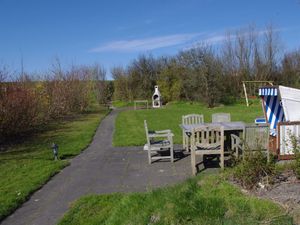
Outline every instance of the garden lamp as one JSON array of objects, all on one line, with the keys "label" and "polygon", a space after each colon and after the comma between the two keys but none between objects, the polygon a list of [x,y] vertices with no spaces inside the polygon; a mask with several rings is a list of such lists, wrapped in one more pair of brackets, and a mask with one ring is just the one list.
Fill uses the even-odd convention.
[{"label": "garden lamp", "polygon": [[55,160],[59,159],[58,158],[58,145],[54,143],[53,143],[51,147],[53,151],[54,159]]}]

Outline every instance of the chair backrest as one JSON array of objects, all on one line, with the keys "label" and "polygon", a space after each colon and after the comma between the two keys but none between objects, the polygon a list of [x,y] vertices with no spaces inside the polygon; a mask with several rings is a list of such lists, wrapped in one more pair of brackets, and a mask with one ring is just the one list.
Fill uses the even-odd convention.
[{"label": "chair backrest", "polygon": [[229,122],[231,121],[231,117],[230,113],[214,113],[216,114],[212,114],[212,122]]},{"label": "chair backrest", "polygon": [[267,150],[269,147],[269,136],[270,134],[269,129],[269,125],[267,124],[253,124],[249,125],[246,125],[245,128],[244,135],[244,139],[245,149],[248,150]]},{"label": "chair backrest", "polygon": [[192,133],[192,145],[193,145],[199,148],[213,148],[218,146],[222,146],[223,148],[224,142],[224,127],[222,126],[201,126],[203,127],[198,127],[193,130]]},{"label": "chair backrest", "polygon": [[183,115],[182,118],[182,124],[186,125],[193,124],[199,124],[204,123],[204,116],[201,114],[190,114],[186,115]]},{"label": "chair backrest", "polygon": [[147,127],[147,122],[148,121],[144,120],[144,124],[145,130],[146,135],[147,143],[150,144],[149,134],[148,125]]}]

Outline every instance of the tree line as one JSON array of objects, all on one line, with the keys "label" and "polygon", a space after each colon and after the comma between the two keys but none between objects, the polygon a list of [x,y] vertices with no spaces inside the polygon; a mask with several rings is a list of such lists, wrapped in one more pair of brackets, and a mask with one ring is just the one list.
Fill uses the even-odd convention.
[{"label": "tree line", "polygon": [[86,112],[94,108],[96,104],[104,104],[110,96],[109,91],[112,87],[112,84],[106,82],[106,72],[100,65],[88,66],[73,66],[67,70],[63,70],[58,60],[52,67],[49,73],[38,77],[27,74],[23,72],[19,75],[13,74],[4,66],[0,69],[0,143],[6,142],[11,139],[30,133],[39,127],[47,124],[51,121],[68,115],[72,115]]},{"label": "tree line", "polygon": [[137,99],[150,99],[153,93],[153,89],[154,85],[158,85],[165,102],[178,100],[199,101],[206,103],[209,107],[213,107],[217,104],[222,103],[226,104],[234,102],[241,97],[242,91],[242,81],[247,80],[255,81],[272,80],[276,84],[280,84],[295,87],[300,87],[299,77],[300,65],[300,51],[296,50],[289,52],[284,52],[279,36],[279,32],[271,26],[267,26],[263,31],[257,29],[253,26],[250,26],[245,29],[241,29],[233,32],[228,32],[224,37],[224,41],[216,46],[211,45],[208,43],[200,43],[173,56],[164,56],[155,58],[151,55],[141,55],[135,59],[127,67],[114,67],[111,71],[114,81],[114,98],[119,100],[130,101]]},{"label": "tree line", "polygon": [[183,50],[172,56],[153,57],[151,54],[139,56],[125,67],[114,67],[110,69],[114,81],[106,81],[106,70],[98,64],[91,66],[72,66],[67,69],[62,69],[59,60],[55,61],[48,73],[35,76],[22,72],[18,75],[12,72],[4,66],[0,67],[0,143],[17,136],[32,132],[35,129],[61,117],[87,112],[98,104],[106,104],[112,100],[132,101],[136,99],[150,99],[154,90],[154,86],[158,84],[164,102],[183,100],[188,101],[198,101],[206,103],[208,107],[213,107],[218,104],[232,104],[242,96],[242,80],[273,80],[275,84],[280,84],[293,87],[300,88],[300,50],[285,52],[280,41],[278,31],[271,26],[262,31],[251,26],[247,28],[227,33],[223,42],[215,46],[208,43],[200,43],[188,49]]}]

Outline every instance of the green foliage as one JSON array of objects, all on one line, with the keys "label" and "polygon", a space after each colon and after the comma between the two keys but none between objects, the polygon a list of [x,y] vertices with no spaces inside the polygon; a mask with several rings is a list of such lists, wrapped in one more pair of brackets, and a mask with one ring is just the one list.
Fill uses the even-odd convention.
[{"label": "green foliage", "polygon": [[179,53],[179,64],[185,69],[186,73],[184,77],[182,77],[182,92],[189,96],[189,100],[195,100],[199,101],[204,102],[210,107],[214,107],[218,103],[220,103],[220,99],[223,91],[222,83],[224,82],[222,75],[222,66],[221,62],[213,51],[211,47],[207,46],[201,46],[184,51]]},{"label": "green foliage", "polygon": [[248,151],[244,153],[244,158],[240,162],[234,169],[233,175],[236,180],[244,187],[248,189],[251,189],[257,186],[259,182],[263,183],[264,185],[268,185],[272,182],[272,177],[275,173],[275,164],[272,160],[272,162],[267,162],[267,158],[265,154],[261,151]]},{"label": "green foliage", "polygon": [[180,98],[182,86],[181,80],[179,78],[179,74],[182,74],[181,70],[183,69],[179,67],[174,63],[176,65],[171,65],[164,69],[162,71],[159,76],[159,80],[157,82],[160,91],[163,98],[164,103],[166,103],[170,101],[180,100]]},{"label": "green foliage", "polygon": [[298,141],[296,146],[294,146],[295,161],[295,165],[294,163],[293,169],[298,179],[300,179],[300,147]]},{"label": "green foliage", "polygon": [[99,103],[100,104],[107,105],[113,98],[114,90],[113,81],[99,81],[96,83],[97,93],[97,99]]},{"label": "green foliage", "polygon": [[113,82],[114,88],[113,100],[124,101],[129,101],[131,98],[129,91],[129,83],[126,72],[123,68],[118,67],[114,67],[111,72],[114,80]]},{"label": "green foliage", "polygon": [[294,171],[298,179],[300,179],[300,157],[298,152],[296,155],[296,161],[294,169]]},{"label": "green foliage", "polygon": [[[58,172],[69,163],[66,158],[79,154],[90,142],[101,119],[106,115],[107,111],[100,111],[96,113],[85,114],[69,120],[51,123],[44,132],[41,132],[23,143],[11,146],[4,152],[0,152],[0,178],[1,182],[0,189],[0,220],[11,213],[21,204],[28,199],[29,195],[42,186],[52,176]],[[59,148],[59,157],[63,160],[54,161],[52,151],[50,147],[53,142],[58,144]]]},{"label": "green foliage", "polygon": [[237,103],[238,99],[236,97],[229,95],[225,93],[225,94],[220,97],[220,102],[223,104],[228,105],[232,105]]},{"label": "green foliage", "polygon": [[116,67],[112,68],[111,72],[114,79],[114,100],[131,101],[135,99],[147,99],[151,97],[157,80],[158,68],[159,70],[156,60],[150,55],[140,55],[136,60],[135,58],[129,66],[125,69],[121,67]]},{"label": "green foliage", "polygon": [[290,139],[285,143],[287,147],[291,147],[293,151],[295,157],[295,161],[292,164],[292,169],[294,172],[297,178],[300,179],[300,150],[299,137],[297,137],[293,134],[292,134],[291,130],[288,130],[288,135]]},{"label": "green foliage", "polygon": [[292,146],[295,157],[295,161],[293,167],[293,169],[298,179],[300,179],[300,141],[298,136],[297,138],[294,134],[293,136],[290,132],[289,136],[290,134],[290,139],[291,143],[290,143]]},{"label": "green foliage", "polygon": [[201,175],[176,186],[157,189],[143,193],[100,195],[92,195],[84,197],[77,201],[59,223],[59,225],[84,224],[150,224],[227,224],[249,225],[262,223],[271,224],[293,224],[291,217],[287,216],[281,207],[269,201],[243,195],[239,189],[231,185],[220,176],[216,175]]},{"label": "green foliage", "polygon": [[213,108],[207,108],[204,104],[189,102],[176,102],[168,104],[166,107],[158,109],[124,111],[119,113],[115,122],[116,128],[113,139],[113,144],[116,146],[136,146],[145,144],[146,140],[143,122],[146,118],[150,130],[156,130],[171,129],[175,135],[174,142],[178,144],[182,143],[182,131],[178,124],[181,124],[182,115],[193,113],[203,114],[206,122],[211,122],[211,114],[221,112],[231,113],[232,121],[243,121],[249,123],[253,123],[255,118],[261,115],[262,110],[258,100],[257,102],[249,107],[246,107],[245,104],[237,104],[226,106],[221,106]]},{"label": "green foliage", "polygon": [[130,92],[129,92],[132,99],[132,100],[137,99],[146,99],[151,97],[153,93],[154,87],[156,83],[157,79],[158,69],[157,63],[153,56],[151,54],[149,55],[141,55],[132,61],[131,65],[129,65],[127,71],[129,79],[129,88]]}]

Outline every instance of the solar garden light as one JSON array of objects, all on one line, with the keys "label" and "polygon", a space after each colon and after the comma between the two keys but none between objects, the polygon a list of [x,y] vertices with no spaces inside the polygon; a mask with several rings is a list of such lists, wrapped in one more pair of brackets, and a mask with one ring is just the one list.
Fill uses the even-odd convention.
[{"label": "solar garden light", "polygon": [[58,158],[58,145],[54,143],[53,143],[51,147],[53,152],[54,158],[54,160],[57,160]]}]

